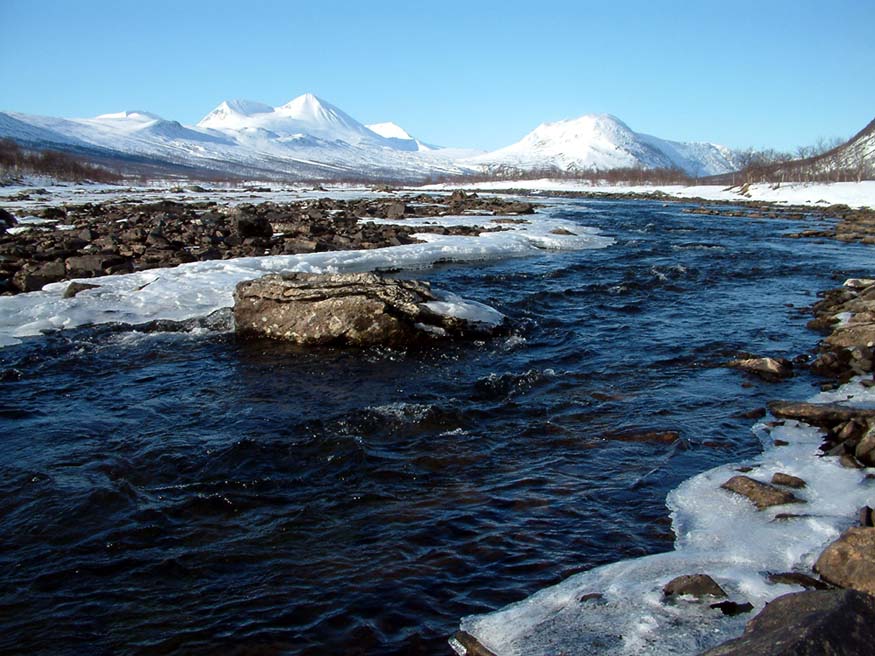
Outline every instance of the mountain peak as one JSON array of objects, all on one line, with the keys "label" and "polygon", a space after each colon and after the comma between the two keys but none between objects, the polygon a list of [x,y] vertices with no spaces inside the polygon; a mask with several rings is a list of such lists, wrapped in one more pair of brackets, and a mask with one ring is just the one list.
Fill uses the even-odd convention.
[{"label": "mountain peak", "polygon": [[152,121],[159,121],[163,120],[162,117],[152,113],[141,110],[127,110],[120,112],[103,114],[94,118],[97,120],[113,120],[126,119],[143,122]]},{"label": "mountain peak", "polygon": [[295,98],[284,105],[276,108],[276,112],[290,118],[303,121],[320,123],[333,122],[342,117],[348,118],[342,111],[311,93],[305,93]]},{"label": "mountain peak", "polygon": [[236,127],[239,122],[255,114],[273,113],[274,109],[268,105],[259,102],[242,99],[231,99],[222,102],[198,123],[198,127],[207,128]]},{"label": "mountain peak", "polygon": [[384,123],[369,124],[366,127],[380,136],[392,139],[413,140],[414,138],[405,130],[393,122],[382,122]]}]

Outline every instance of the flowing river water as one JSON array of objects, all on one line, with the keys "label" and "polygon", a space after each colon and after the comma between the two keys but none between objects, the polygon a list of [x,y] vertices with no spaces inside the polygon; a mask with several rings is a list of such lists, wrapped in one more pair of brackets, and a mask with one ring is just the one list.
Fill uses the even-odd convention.
[{"label": "flowing river water", "polygon": [[[224,330],[134,330],[121,324],[84,327],[33,338],[0,351],[0,652],[37,654],[449,654],[446,641],[464,615],[489,612],[598,564],[672,549],[674,539],[665,507],[666,494],[694,473],[757,454],[761,447],[743,414],[776,397],[805,398],[816,388],[807,373],[775,386],[720,366],[742,352],[792,357],[812,351],[818,337],[805,327],[816,292],[867,271],[867,247],[782,237],[809,223],[682,214],[683,205],[641,201],[561,200],[546,209],[554,216],[599,230],[616,241],[602,249],[552,252],[401,273],[496,307],[511,319],[509,332],[482,342],[443,343],[421,352],[306,350],[264,342],[243,343]],[[639,430],[677,430],[681,439],[673,444],[615,438]]]}]

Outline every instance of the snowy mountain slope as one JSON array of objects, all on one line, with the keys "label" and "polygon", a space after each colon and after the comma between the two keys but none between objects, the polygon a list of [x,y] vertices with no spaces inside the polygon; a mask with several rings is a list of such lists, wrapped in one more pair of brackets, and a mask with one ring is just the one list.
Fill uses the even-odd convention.
[{"label": "snowy mountain slope", "polygon": [[826,153],[819,158],[826,167],[830,167],[855,171],[870,175],[875,175],[875,119],[862,130],[852,137],[844,144]]},{"label": "snowy mountain slope", "polygon": [[656,168],[680,168],[690,175],[697,176],[727,172],[737,168],[732,152],[724,147],[706,143],[689,143],[673,142],[634,132],[615,116],[590,114],[574,119],[542,124],[518,142],[507,147],[459,162],[488,171],[558,169],[563,171],[602,170],[631,167]]},{"label": "snowy mountain slope", "polygon": [[320,179],[383,178],[421,180],[438,175],[458,175],[466,171],[453,162],[456,152],[420,152],[404,140],[385,137],[369,129],[338,108],[310,94],[304,94],[277,108],[251,101],[235,100],[223,102],[194,126],[186,126],[144,111],[134,110],[84,119],[67,119],[0,112],[0,137],[10,137],[32,146],[85,148],[114,153],[123,158],[136,157],[173,165],[245,176],[316,178]]}]

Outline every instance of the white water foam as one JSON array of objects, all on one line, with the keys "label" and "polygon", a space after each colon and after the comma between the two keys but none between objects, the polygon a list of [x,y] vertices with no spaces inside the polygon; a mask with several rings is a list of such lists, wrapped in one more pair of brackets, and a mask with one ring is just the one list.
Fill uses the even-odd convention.
[{"label": "white water foam", "polygon": [[[768,582],[767,573],[808,572],[822,549],[854,522],[857,509],[875,501],[875,481],[865,478],[871,470],[844,469],[835,457],[818,457],[823,434],[817,429],[789,420],[782,425],[757,424],[753,430],[765,445],[761,456],[741,464],[753,467],[746,475],[767,483],[777,471],[805,479],[807,487],[792,491],[806,503],[778,506],[759,512],[748,500],[720,488],[721,484],[738,473],[738,464],[721,466],[693,477],[671,492],[667,500],[676,536],[675,551],[610,564],[587,571],[494,613],[463,618],[461,628],[499,656],[564,654],[643,655],[694,654],[741,634],[745,623],[771,599],[802,587]],[[661,587],[676,576],[699,573],[711,575],[724,589],[732,601],[753,603],[755,611],[731,618],[693,599],[664,600]],[[855,381],[834,392],[813,397],[813,402],[837,402],[860,407],[875,407],[875,391]],[[594,592],[603,596],[581,601],[581,597]],[[783,519],[775,517],[783,512],[801,516]],[[776,438],[790,443],[775,447]],[[465,649],[451,640],[459,654]]]},{"label": "white water foam", "polygon": [[[417,235],[421,243],[371,250],[325,252],[300,255],[253,257],[182,264],[176,267],[82,280],[100,287],[81,292],[73,298],[62,298],[68,282],[48,284],[41,291],[0,298],[0,347],[20,343],[20,338],[84,325],[117,322],[135,325],[155,320],[182,320],[205,316],[219,309],[233,306],[233,292],[237,283],[270,273],[287,272],[333,273],[426,268],[438,262],[486,260],[529,255],[545,249],[564,250],[603,248],[613,243],[613,239],[571,222],[543,217],[533,217],[531,223],[509,225],[505,231],[484,233],[478,237],[450,236],[425,233]],[[500,314],[480,304],[449,296],[443,298],[446,312],[487,322]],[[472,217],[443,217],[435,223],[476,222]],[[558,235],[551,232],[558,227],[575,234]],[[489,221],[492,217],[477,217],[480,222]]]}]

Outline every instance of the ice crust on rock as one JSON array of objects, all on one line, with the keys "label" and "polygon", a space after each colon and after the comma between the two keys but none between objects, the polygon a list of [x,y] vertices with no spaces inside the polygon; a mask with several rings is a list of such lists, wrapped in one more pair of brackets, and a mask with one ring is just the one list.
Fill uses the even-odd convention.
[{"label": "ice crust on rock", "polygon": [[[856,509],[871,502],[875,488],[864,480],[867,471],[842,468],[835,457],[819,457],[820,430],[794,421],[770,429],[764,422],[753,427],[765,447],[761,455],[744,463],[753,468],[747,475],[766,482],[778,471],[805,479],[807,486],[794,492],[807,503],[772,507],[759,511],[747,500],[719,487],[734,475],[740,463],[724,465],[690,478],[669,494],[667,502],[676,536],[674,551],[610,564],[582,573],[494,613],[463,618],[461,628],[498,656],[535,656],[553,654],[648,655],[695,654],[742,634],[745,623],[769,601],[783,594],[804,589],[799,585],[769,583],[768,572],[808,572],[823,549],[855,521]],[[665,603],[661,587],[677,576],[705,572],[726,591],[730,600],[754,604],[752,613],[729,617],[701,603]],[[869,407],[875,402],[875,391],[854,381],[833,393],[815,396],[811,401],[840,400],[849,405]],[[600,592],[601,599],[581,602],[582,596]],[[798,517],[776,520],[779,513],[797,513]],[[775,439],[790,443],[786,446],[774,446]]]}]

